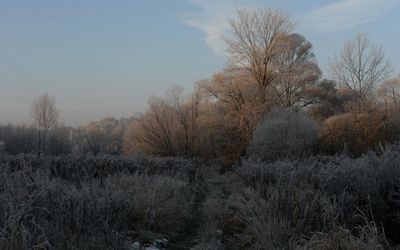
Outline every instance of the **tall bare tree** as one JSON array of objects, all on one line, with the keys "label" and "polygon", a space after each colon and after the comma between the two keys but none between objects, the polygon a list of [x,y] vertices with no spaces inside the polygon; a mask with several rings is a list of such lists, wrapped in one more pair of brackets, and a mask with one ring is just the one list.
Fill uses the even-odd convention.
[{"label": "tall bare tree", "polygon": [[31,114],[35,124],[38,130],[38,155],[40,156],[44,149],[44,147],[49,130],[54,127],[57,123],[59,112],[55,105],[57,100],[53,97],[51,97],[46,93],[45,93],[32,103],[31,110]]},{"label": "tall bare tree", "polygon": [[268,87],[274,80],[278,76],[273,66],[276,55],[281,52],[279,46],[282,37],[291,32],[294,26],[288,14],[274,9],[255,9],[253,10],[243,9],[237,11],[236,16],[230,21],[231,31],[231,35],[226,40],[228,46],[229,58],[231,63],[238,65],[247,69],[255,79],[259,88],[260,101],[264,104],[267,100],[266,92]]},{"label": "tall bare tree", "polygon": [[359,102],[365,102],[373,93],[374,89],[388,77],[392,69],[390,62],[385,57],[383,47],[371,44],[366,34],[360,34],[352,40],[346,41],[339,57],[334,60],[330,65],[331,71],[337,82],[345,87],[357,98]]},{"label": "tall bare tree", "polygon": [[214,126],[220,127],[224,136],[224,140],[220,143],[224,150],[223,154],[235,159],[244,154],[248,143],[258,122],[259,117],[263,110],[263,108],[259,101],[255,98],[259,92],[257,88],[257,84],[254,79],[247,70],[241,67],[230,67],[225,69],[221,72],[214,75],[211,80],[202,82],[202,87],[208,94],[213,104],[213,109],[219,114],[214,121]]}]

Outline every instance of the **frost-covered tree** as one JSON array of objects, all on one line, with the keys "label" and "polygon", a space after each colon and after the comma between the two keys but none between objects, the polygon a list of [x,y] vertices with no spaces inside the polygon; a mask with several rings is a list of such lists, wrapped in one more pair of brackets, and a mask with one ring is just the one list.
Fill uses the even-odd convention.
[{"label": "frost-covered tree", "polygon": [[274,67],[276,55],[280,53],[280,46],[282,37],[291,32],[294,25],[287,13],[280,11],[266,8],[253,10],[247,9],[238,10],[235,16],[230,23],[230,27],[231,33],[226,40],[228,48],[230,62],[247,70],[257,82],[258,92],[261,102],[264,103],[268,100],[267,94],[268,88],[276,78],[277,74]]},{"label": "frost-covered tree", "polygon": [[379,96],[385,104],[385,105],[390,106],[396,106],[400,104],[400,74],[397,78],[392,78],[386,81],[379,87],[378,94]]},{"label": "frost-covered tree", "polygon": [[129,119],[124,118],[118,119],[112,117],[108,117],[103,119],[99,121],[93,121],[86,125],[81,127],[74,131],[73,136],[74,143],[75,145],[74,152],[81,153],[103,154],[107,154],[116,155],[121,154],[123,149],[123,138]]},{"label": "frost-covered tree", "polygon": [[310,92],[316,85],[321,75],[314,53],[312,51],[312,44],[299,34],[289,34],[284,36],[280,39],[279,46],[280,49],[276,56],[275,62],[273,67],[277,74],[276,78],[271,85],[277,97],[278,104],[283,107],[304,106],[311,105]]},{"label": "frost-covered tree", "polygon": [[360,34],[352,40],[347,41],[344,45],[340,56],[333,61],[330,66],[332,75],[335,77],[336,81],[344,87],[351,91],[352,94],[358,99],[358,103],[360,104],[370,98],[377,86],[385,80],[389,75],[391,71],[391,64],[386,58],[382,47],[372,44],[371,43],[366,34]]},{"label": "frost-covered tree", "polygon": [[165,97],[154,97],[150,99],[148,109],[143,113],[138,115],[128,127],[124,140],[124,148],[126,154],[134,154],[138,152],[144,152],[152,155],[161,156],[176,156],[191,157],[201,155],[201,146],[199,145],[203,138],[200,138],[199,118],[202,112],[201,107],[202,95],[197,89],[190,97],[185,97],[181,88],[176,87],[169,90]]}]

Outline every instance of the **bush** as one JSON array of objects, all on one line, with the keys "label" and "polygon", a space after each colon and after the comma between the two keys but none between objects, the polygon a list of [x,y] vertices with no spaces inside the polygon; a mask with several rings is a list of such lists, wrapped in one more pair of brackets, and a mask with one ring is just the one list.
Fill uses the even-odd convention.
[{"label": "bush", "polygon": [[183,228],[186,221],[190,216],[190,204],[191,196],[187,189],[187,183],[170,177],[157,176],[136,175],[130,176],[122,175],[111,178],[111,185],[113,190],[125,195],[131,209],[127,218],[131,224],[131,229],[144,230],[165,235],[174,236]]},{"label": "bush", "polygon": [[345,228],[339,226],[327,233],[316,233],[311,236],[312,237],[295,240],[292,248],[297,250],[312,249],[326,250],[343,249],[370,250],[390,249],[390,247],[387,243],[385,236],[378,229],[374,223],[370,223],[363,227],[356,228],[359,232],[359,236],[354,236],[351,231]]},{"label": "bush", "polygon": [[126,249],[129,242],[136,240],[149,243],[160,237],[172,238],[181,232],[190,217],[189,210],[197,181],[202,176],[203,170],[197,170],[196,161],[185,161],[173,158],[160,160],[140,158],[109,157],[103,156],[78,158],[66,157],[48,157],[38,158],[29,155],[21,156],[5,156],[0,158],[0,177],[3,183],[0,187],[0,249],[12,250],[37,248],[50,249]]},{"label": "bush", "polygon": [[383,130],[383,138],[387,143],[391,144],[400,142],[400,107],[399,105],[391,107],[388,111],[387,120],[384,125]]},{"label": "bush", "polygon": [[[247,198],[244,203],[247,211],[255,211],[243,218],[250,218],[246,224],[249,229],[248,236],[256,240],[252,243],[262,242],[269,238],[278,239],[269,243],[281,244],[297,234],[309,234],[313,232],[320,232],[327,233],[334,229],[336,225],[341,225],[348,229],[357,236],[361,236],[352,229],[367,226],[365,217],[382,228],[391,242],[399,243],[400,239],[396,233],[400,230],[400,224],[398,218],[400,211],[399,203],[400,191],[400,154],[399,146],[393,146],[385,149],[381,157],[371,153],[354,160],[345,156],[334,157],[320,157],[299,161],[283,161],[271,163],[248,161],[244,161],[242,165],[235,170],[245,185],[251,188],[251,199]],[[274,221],[278,224],[270,224]]]},{"label": "bush", "polygon": [[318,129],[317,123],[303,112],[292,108],[293,109],[275,109],[270,114],[266,115],[256,130],[254,134],[248,150],[248,157],[266,160],[276,160],[288,158],[292,159],[296,159],[308,156],[312,153],[317,139]]},{"label": "bush", "polygon": [[376,149],[383,140],[382,132],[386,121],[386,115],[377,111],[369,113],[362,113],[358,114],[354,113],[350,113],[334,116],[328,119],[324,122],[320,131],[320,142],[321,148],[324,152],[332,154],[345,152],[355,156],[359,156],[367,151]]}]

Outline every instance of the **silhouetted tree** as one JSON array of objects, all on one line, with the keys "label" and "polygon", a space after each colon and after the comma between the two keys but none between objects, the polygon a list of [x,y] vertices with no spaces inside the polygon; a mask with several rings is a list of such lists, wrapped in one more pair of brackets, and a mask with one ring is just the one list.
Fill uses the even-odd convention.
[{"label": "silhouetted tree", "polygon": [[122,154],[123,150],[123,138],[130,119],[117,119],[110,117],[101,120],[92,122],[75,130],[73,134],[74,148],[74,153],[110,154],[115,155]]},{"label": "silhouetted tree", "polygon": [[31,114],[35,124],[38,130],[38,153],[39,157],[42,152],[43,152],[49,130],[54,127],[57,123],[59,112],[55,106],[56,102],[55,98],[50,96],[46,93],[45,93],[32,103],[31,110]]},{"label": "silhouetted tree", "polygon": [[336,58],[330,65],[331,71],[337,82],[349,90],[357,99],[357,104],[360,110],[364,104],[373,94],[374,89],[387,78],[391,71],[391,64],[385,57],[382,47],[371,44],[366,34],[361,34],[352,40],[346,41],[342,50],[340,57]]}]

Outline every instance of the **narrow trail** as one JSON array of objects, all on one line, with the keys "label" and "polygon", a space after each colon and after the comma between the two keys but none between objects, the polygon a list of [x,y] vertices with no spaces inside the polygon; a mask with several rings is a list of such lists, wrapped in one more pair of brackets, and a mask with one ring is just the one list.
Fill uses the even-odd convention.
[{"label": "narrow trail", "polygon": [[180,234],[176,237],[170,240],[165,248],[167,250],[189,250],[196,246],[198,242],[197,243],[199,233],[199,229],[201,228],[202,223],[202,219],[201,208],[207,197],[209,192],[208,187],[208,182],[204,179],[203,179],[197,183],[197,186],[191,188],[195,188],[195,193],[192,204],[191,209],[191,219],[187,221],[186,225]]}]

